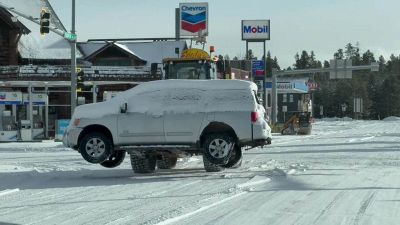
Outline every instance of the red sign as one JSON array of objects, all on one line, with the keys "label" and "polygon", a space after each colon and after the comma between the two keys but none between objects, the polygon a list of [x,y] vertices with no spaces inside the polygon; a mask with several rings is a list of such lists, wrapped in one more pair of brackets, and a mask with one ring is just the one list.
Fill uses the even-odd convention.
[{"label": "red sign", "polygon": [[258,76],[264,76],[264,70],[255,70],[255,75]]},{"label": "red sign", "polygon": [[314,91],[318,89],[319,89],[319,87],[318,83],[312,81],[308,81],[307,84],[309,91]]}]

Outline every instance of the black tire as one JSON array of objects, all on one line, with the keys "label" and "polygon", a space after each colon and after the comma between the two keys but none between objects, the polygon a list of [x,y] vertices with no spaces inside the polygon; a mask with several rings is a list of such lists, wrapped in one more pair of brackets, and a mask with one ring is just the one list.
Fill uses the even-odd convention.
[{"label": "black tire", "polygon": [[219,172],[224,170],[224,168],[218,165],[211,163],[206,156],[203,155],[203,161],[204,167],[207,173],[208,172]]},{"label": "black tire", "polygon": [[90,133],[85,135],[81,142],[79,144],[79,151],[84,159],[89,162],[91,163],[95,163],[95,164],[104,162],[110,156],[113,151],[113,147],[112,142],[108,137],[101,133],[99,133],[93,132],[95,133]]},{"label": "black tire", "polygon": [[222,167],[227,168],[239,168],[241,166],[242,162],[242,158],[243,156],[241,148],[237,146],[235,146],[234,151],[233,151],[231,156],[227,164],[222,166]]},{"label": "black tire", "polygon": [[156,161],[157,167],[159,169],[171,169],[175,167],[177,162],[177,157],[169,155],[161,155],[162,158]]},{"label": "black tire", "polygon": [[213,134],[207,135],[203,144],[204,152],[204,154],[211,163],[218,165],[225,165],[228,163],[231,156],[234,148],[235,146],[235,139],[228,134],[224,133],[215,133]]},{"label": "black tire", "polygon": [[114,151],[114,153],[109,156],[105,161],[101,163],[102,166],[108,168],[114,168],[120,165],[124,160],[126,153],[124,150],[117,150],[119,151]]},{"label": "black tire", "polygon": [[148,155],[144,155],[130,154],[131,164],[132,168],[135,173],[151,173],[155,171],[156,165],[156,158],[153,156]]}]

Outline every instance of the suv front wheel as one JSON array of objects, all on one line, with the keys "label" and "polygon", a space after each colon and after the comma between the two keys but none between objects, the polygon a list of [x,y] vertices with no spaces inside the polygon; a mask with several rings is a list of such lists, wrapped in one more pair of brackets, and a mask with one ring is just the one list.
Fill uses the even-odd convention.
[{"label": "suv front wheel", "polygon": [[107,160],[107,159],[111,154],[113,147],[111,140],[108,137],[101,133],[88,133],[90,134],[86,134],[82,140],[79,145],[79,151],[84,159],[89,162],[92,163],[101,163]]}]

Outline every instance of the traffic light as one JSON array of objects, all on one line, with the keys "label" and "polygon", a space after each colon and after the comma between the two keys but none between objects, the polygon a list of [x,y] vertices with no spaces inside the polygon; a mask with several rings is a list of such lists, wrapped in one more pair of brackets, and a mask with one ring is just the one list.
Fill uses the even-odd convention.
[{"label": "traffic light", "polygon": [[79,69],[77,69],[77,92],[79,92],[83,91],[84,87],[84,74],[83,70]]},{"label": "traffic light", "polygon": [[49,30],[50,20],[50,14],[47,10],[46,8],[42,8],[40,15],[40,33],[41,35],[45,35],[45,34],[49,33],[50,29]]}]

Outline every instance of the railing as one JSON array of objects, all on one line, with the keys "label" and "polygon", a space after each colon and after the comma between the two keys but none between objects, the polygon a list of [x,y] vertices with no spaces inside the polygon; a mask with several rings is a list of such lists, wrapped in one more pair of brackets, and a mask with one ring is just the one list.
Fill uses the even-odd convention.
[{"label": "railing", "polygon": [[[85,80],[129,80],[133,81],[154,80],[161,79],[161,70],[159,69],[156,74],[151,74],[150,67],[146,66],[89,66],[85,67],[80,67],[83,71]],[[45,79],[48,80],[69,80],[71,71],[70,66],[39,65],[24,65],[20,66],[0,66],[0,80],[34,80],[36,79],[41,80]]]}]

